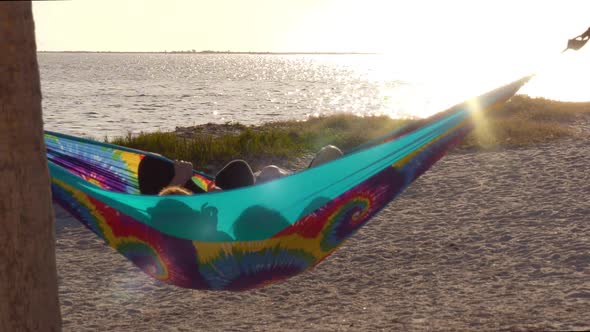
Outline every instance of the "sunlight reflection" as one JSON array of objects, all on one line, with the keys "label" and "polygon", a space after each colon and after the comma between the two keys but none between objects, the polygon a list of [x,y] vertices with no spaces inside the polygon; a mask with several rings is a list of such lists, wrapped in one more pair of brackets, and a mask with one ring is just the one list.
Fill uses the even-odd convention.
[{"label": "sunlight reflection", "polygon": [[479,145],[485,148],[490,146],[494,140],[494,134],[491,129],[489,125],[486,117],[479,104],[478,99],[471,99],[468,103],[469,110],[471,114],[473,120],[474,126],[473,133]]},{"label": "sunlight reflection", "polygon": [[[440,56],[430,61],[421,62],[420,57],[413,60],[406,59],[407,64],[393,54],[371,56],[369,62],[366,57],[350,59],[335,65],[341,65],[345,62],[350,75],[358,75],[359,80],[364,80],[379,87],[378,97],[381,101],[376,110],[369,111],[364,104],[354,103],[350,113],[369,115],[387,115],[393,118],[419,118],[426,117],[475,96],[479,95],[532,73],[539,74],[521,90],[522,94],[559,100],[580,101],[589,101],[590,97],[586,87],[590,85],[590,61],[584,52],[572,52],[561,55],[557,53],[549,54],[541,53],[534,57],[527,57],[511,54],[505,50],[498,50],[498,54],[479,54],[475,52],[465,56]],[[354,97],[354,91],[346,91],[341,98]],[[341,100],[334,100],[331,104],[336,106]]]},{"label": "sunlight reflection", "polygon": [[587,87],[590,86],[590,50],[582,49],[580,52],[569,51],[554,57],[545,64],[538,72],[536,77],[528,84],[523,88],[522,93],[530,95],[534,97],[542,97],[550,99],[565,101],[590,101],[590,94]]},{"label": "sunlight reflection", "polygon": [[[405,63],[399,58],[394,55],[375,55],[366,61],[367,57],[357,59],[362,61],[347,61],[347,68],[351,70],[351,75],[356,75],[370,83],[379,86],[378,97],[381,101],[376,110],[364,113],[371,115],[379,115],[384,114],[394,118],[424,118],[472,97],[479,95],[530,73],[533,62],[529,62],[526,66],[515,62],[512,66],[508,66],[508,59],[500,57],[496,59],[497,63],[493,65],[483,57],[472,59],[451,56],[441,57],[429,61],[421,62],[419,58]],[[363,105],[355,104],[353,112],[363,113]]]}]

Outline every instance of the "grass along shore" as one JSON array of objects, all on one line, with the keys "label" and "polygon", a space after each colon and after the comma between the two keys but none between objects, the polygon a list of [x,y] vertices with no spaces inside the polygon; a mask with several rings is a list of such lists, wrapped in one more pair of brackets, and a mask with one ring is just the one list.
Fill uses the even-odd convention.
[{"label": "grass along shore", "polygon": [[[240,158],[248,161],[255,170],[270,163],[289,168],[301,158],[306,158],[323,146],[329,144],[336,145],[344,151],[417,120],[396,120],[385,116],[371,117],[359,117],[347,114],[340,114],[325,117],[311,118],[306,121],[293,121],[271,122],[255,126],[246,126],[239,123],[207,124],[190,127],[178,127],[172,132],[143,133],[105,140],[110,143],[162,154],[170,158],[190,161],[200,169],[208,173],[214,173],[223,165],[233,159]],[[501,109],[486,115],[484,119],[457,149],[462,150],[481,150],[530,145],[578,135],[570,126],[582,117],[590,116],[590,103],[561,102],[519,95],[514,97]]]}]

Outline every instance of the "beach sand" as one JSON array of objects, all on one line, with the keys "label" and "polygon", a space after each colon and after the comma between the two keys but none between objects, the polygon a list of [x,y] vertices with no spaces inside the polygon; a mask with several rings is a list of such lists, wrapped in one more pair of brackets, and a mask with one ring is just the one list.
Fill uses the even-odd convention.
[{"label": "beach sand", "polygon": [[[530,147],[486,152],[451,153],[420,178],[331,256],[313,270],[288,280],[262,289],[239,293],[185,290],[161,283],[147,276],[62,211],[56,211],[57,259],[60,297],[64,331],[326,331],[359,330],[365,331],[452,330],[589,330],[590,326],[590,142],[587,136],[567,139]],[[588,119],[575,125],[580,132],[590,133]]]}]

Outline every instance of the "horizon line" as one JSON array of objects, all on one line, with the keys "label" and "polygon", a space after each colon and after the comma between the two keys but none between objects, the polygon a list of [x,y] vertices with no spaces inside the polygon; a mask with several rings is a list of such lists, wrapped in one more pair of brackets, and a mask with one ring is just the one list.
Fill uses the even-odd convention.
[{"label": "horizon line", "polygon": [[287,51],[283,52],[269,51],[209,51],[211,50],[197,51],[190,50],[182,51],[87,51],[83,50],[69,51],[58,51],[38,50],[37,53],[109,53],[132,54],[277,54],[275,55],[287,54],[298,55],[296,54],[311,55],[315,54],[320,55],[377,55],[382,54],[377,52],[320,52],[298,51],[289,52]]}]

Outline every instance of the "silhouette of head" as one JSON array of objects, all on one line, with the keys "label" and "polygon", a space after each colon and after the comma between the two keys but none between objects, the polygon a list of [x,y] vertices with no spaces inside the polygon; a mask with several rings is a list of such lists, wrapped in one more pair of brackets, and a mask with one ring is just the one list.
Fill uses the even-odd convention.
[{"label": "silhouette of head", "polygon": [[239,240],[260,240],[268,238],[283,230],[291,224],[277,211],[260,206],[252,206],[243,211],[234,224],[233,229],[235,238]]}]

